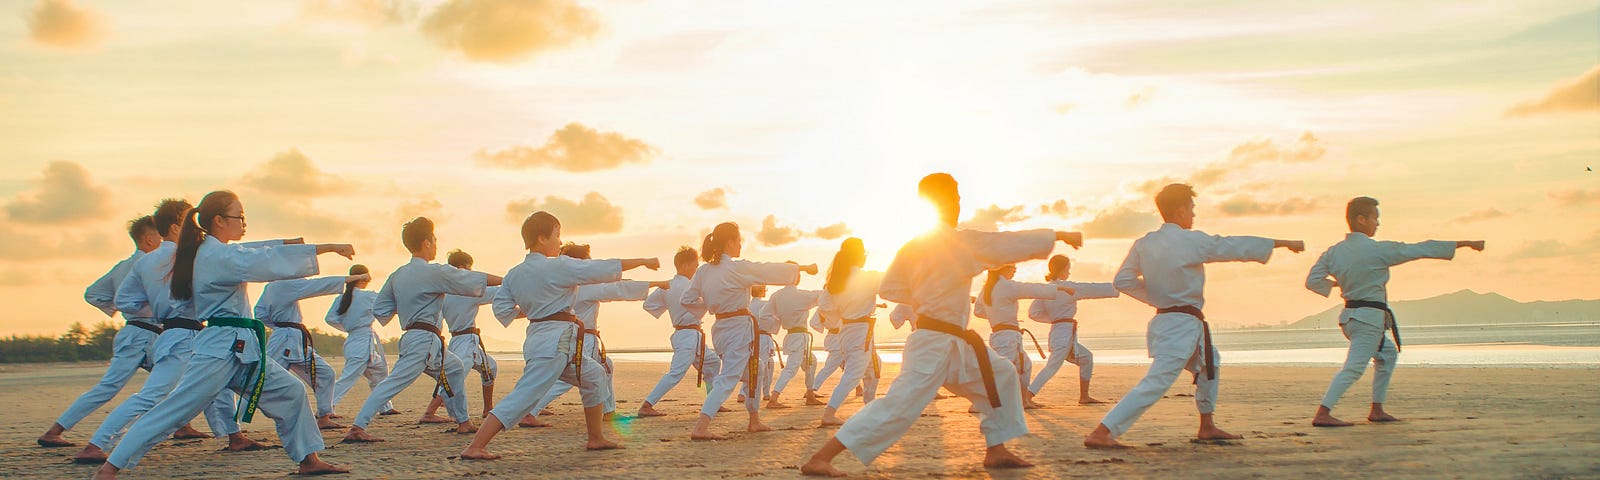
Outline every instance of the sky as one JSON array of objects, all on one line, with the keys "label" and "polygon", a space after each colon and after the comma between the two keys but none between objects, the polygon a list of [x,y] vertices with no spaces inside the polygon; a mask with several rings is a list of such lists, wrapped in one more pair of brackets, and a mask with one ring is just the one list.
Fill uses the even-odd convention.
[{"label": "sky", "polygon": [[[83,288],[133,250],[124,226],[166,196],[197,200],[212,189],[240,193],[253,239],[301,237],[312,243],[351,243],[379,280],[407,260],[399,225],[420,214],[437,220],[440,247],[471,252],[479,270],[500,274],[522,259],[519,221],[536,209],[560,216],[565,239],[593,244],[596,257],[670,257],[724,220],[740,223],[749,260],[826,264],[846,235],[864,239],[870,268],[885,268],[900,244],[931,225],[931,211],[914,193],[919,177],[948,171],[962,183],[964,227],[994,230],[1049,228],[1085,232],[1083,249],[1056,248],[1074,259],[1073,280],[1109,283],[1133,239],[1160,225],[1151,196],[1163,184],[1187,181],[1199,191],[1197,228],[1215,234],[1304,239],[1307,253],[1276,252],[1269,263],[1209,266],[1207,317],[1220,326],[1273,325],[1297,320],[1336,304],[1302,288],[1317,253],[1344,237],[1343,205],[1355,195],[1380,199],[1384,240],[1487,240],[1488,250],[1395,268],[1390,300],[1416,299],[1467,289],[1529,301],[1600,297],[1600,176],[1588,169],[1600,166],[1600,9],[1585,1],[1146,2],[1104,1],[879,2],[472,0],[144,1],[0,0],[0,283],[0,334],[57,334],[73,323],[107,320],[80,299]],[[611,348],[665,347],[671,327],[624,301],[602,307],[601,327]],[[1133,299],[1085,301],[1080,316],[1091,333],[1140,333],[1152,312]],[[478,320],[493,349],[520,346],[521,325],[503,329],[486,308]],[[310,326],[319,327],[330,296],[303,302]],[[1018,280],[1040,281],[1045,262],[1019,264]],[[325,254],[321,274],[343,274],[352,262]],[[669,268],[626,272],[627,279],[662,280],[673,275]],[[806,276],[801,287],[820,288],[821,278]]]}]

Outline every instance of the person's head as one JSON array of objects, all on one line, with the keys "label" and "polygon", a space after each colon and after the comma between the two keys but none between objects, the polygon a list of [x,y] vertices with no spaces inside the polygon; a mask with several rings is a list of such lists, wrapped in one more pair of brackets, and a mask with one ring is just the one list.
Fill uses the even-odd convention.
[{"label": "person's head", "polygon": [[989,270],[982,291],[980,299],[984,305],[992,305],[992,291],[1002,277],[1010,278],[1005,273],[1006,269],[1010,268],[1013,273],[1015,267],[1008,265]]},{"label": "person's head", "polygon": [[579,244],[568,242],[561,247],[560,254],[561,255],[577,259],[591,259],[591,249],[590,245],[584,244]]},{"label": "person's head", "polygon": [[128,225],[128,234],[138,250],[144,252],[148,252],[152,251],[160,245],[162,238],[158,233],[155,223],[152,216],[146,215],[130,221]]},{"label": "person's head", "polygon": [[242,204],[235,193],[223,190],[209,193],[202,199],[199,205],[186,214],[179,236],[172,273],[171,296],[179,301],[192,298],[192,287],[194,259],[201,244],[208,235],[224,243],[242,238],[246,228]]},{"label": "person's head", "polygon": [[720,257],[725,254],[731,257],[737,258],[741,255],[742,241],[738,226],[732,222],[725,222],[715,226],[712,232],[706,236],[702,244],[701,257],[707,263],[716,264],[720,262]]},{"label": "person's head", "polygon": [[557,257],[560,253],[562,242],[560,236],[561,230],[559,220],[551,213],[544,211],[536,211],[529,215],[524,221],[521,228],[521,235],[525,247],[528,251],[541,254],[548,257]]},{"label": "person's head", "polygon": [[1048,262],[1048,270],[1045,277],[1046,281],[1066,280],[1070,275],[1071,260],[1064,255],[1057,254],[1050,258]]},{"label": "person's head", "polygon": [[1348,202],[1346,215],[1347,223],[1351,232],[1360,232],[1370,237],[1374,237],[1380,224],[1379,219],[1378,201],[1372,197],[1355,197]]},{"label": "person's head", "polygon": [[693,248],[689,246],[681,246],[676,253],[674,257],[674,265],[678,274],[691,279],[698,268],[699,263],[698,252]]},{"label": "person's head", "polygon": [[447,257],[447,264],[463,270],[471,270],[474,263],[473,257],[469,254],[459,249],[448,252]]},{"label": "person's head", "polygon": [[855,237],[850,237],[841,242],[840,248],[829,267],[825,284],[825,290],[832,294],[838,294],[843,291],[854,268],[858,268],[864,265],[866,256],[862,240]]},{"label": "person's head", "polygon": [[402,243],[413,256],[428,261],[433,261],[437,256],[437,240],[435,234],[435,225],[433,221],[425,217],[417,217],[402,225]]},{"label": "person's head", "polygon": [[166,240],[175,242],[179,237],[184,219],[193,206],[183,199],[169,198],[161,201],[152,216],[156,230]]},{"label": "person's head", "polygon": [[[370,283],[370,277],[369,279],[351,283],[346,283],[344,292],[342,294],[338,304],[337,314],[342,315],[348,311],[353,300],[354,291],[359,288],[365,289]],[[359,264],[354,264],[349,270],[349,275],[353,275],[370,274],[369,270],[365,265]]]},{"label": "person's head", "polygon": [[958,224],[960,212],[960,197],[956,180],[947,173],[935,173],[926,176],[919,182],[918,191],[920,196],[932,202],[938,212],[942,223],[952,227]]},{"label": "person's head", "polygon": [[1195,209],[1194,198],[1198,195],[1190,185],[1175,183],[1166,186],[1156,195],[1155,200],[1157,208],[1165,222],[1175,224],[1185,229],[1192,229],[1195,216]]},{"label": "person's head", "polygon": [[751,293],[752,297],[757,298],[764,298],[766,295],[766,285],[762,285],[758,284],[751,287]]},{"label": "person's head", "polygon": [[997,269],[1002,277],[1006,279],[1013,279],[1016,272],[1016,267],[1013,265],[1006,265]]}]

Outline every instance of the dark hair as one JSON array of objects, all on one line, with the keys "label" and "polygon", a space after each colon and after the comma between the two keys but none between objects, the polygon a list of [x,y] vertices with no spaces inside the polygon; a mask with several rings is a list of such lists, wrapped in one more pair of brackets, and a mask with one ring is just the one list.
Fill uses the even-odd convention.
[{"label": "dark hair", "polygon": [[1064,279],[1062,272],[1071,265],[1070,259],[1064,255],[1058,255],[1051,256],[1048,262],[1048,271],[1045,277],[1045,281],[1052,281]]},{"label": "dark hair", "polygon": [[760,284],[751,286],[751,295],[758,298],[766,295],[766,285]]},{"label": "dark hair", "polygon": [[729,243],[738,240],[740,236],[739,229],[735,222],[725,222],[715,226],[712,232],[706,236],[703,242],[700,254],[704,261],[711,264],[716,264],[720,262],[720,258]]},{"label": "dark hair", "polygon": [[959,190],[958,183],[950,174],[941,172],[928,175],[920,180],[918,186],[919,195],[934,202],[942,221],[953,225],[959,217],[959,204],[949,204],[950,198],[959,199]]},{"label": "dark hair", "polygon": [[[130,221],[128,225],[128,233],[130,237],[135,243],[139,242],[146,231],[156,231],[156,226],[151,215],[145,215]],[[157,231],[158,235],[161,233]]]},{"label": "dark hair", "polygon": [[171,297],[178,300],[188,300],[192,298],[194,261],[199,247],[207,234],[206,228],[217,218],[225,214],[227,209],[238,200],[238,196],[229,191],[221,190],[209,193],[203,197],[199,205],[184,216],[183,226],[177,243],[176,254],[171,276],[172,280],[170,288]]},{"label": "dark hair", "polygon": [[434,238],[434,222],[425,217],[416,217],[403,225],[401,234],[403,243],[407,250],[414,253],[421,249],[424,242]]},{"label": "dark hair", "polygon": [[449,252],[447,256],[447,263],[452,266],[464,269],[470,269],[474,262],[473,256],[459,249],[456,249]]},{"label": "dark hair", "polygon": [[831,294],[840,294],[844,289],[852,272],[851,267],[859,267],[864,265],[866,255],[862,240],[851,236],[843,241],[829,268],[825,284],[825,290]]},{"label": "dark hair", "polygon": [[1356,218],[1360,216],[1373,217],[1377,216],[1377,207],[1379,203],[1376,199],[1364,196],[1354,198],[1348,202],[1346,214],[1347,223],[1351,230],[1354,231]]},{"label": "dark hair", "polygon": [[579,244],[568,242],[562,246],[560,254],[571,258],[582,259],[591,259],[590,250],[590,245],[584,244]]},{"label": "dark hair", "polygon": [[1192,201],[1198,194],[1188,184],[1173,183],[1162,188],[1155,197],[1155,202],[1158,210],[1164,221],[1169,221],[1179,208]]},{"label": "dark hair", "polygon": [[544,211],[536,211],[528,216],[524,221],[521,228],[521,235],[526,249],[532,250],[539,239],[552,236],[560,225],[559,221],[554,215]]},{"label": "dark hair", "polygon": [[992,291],[1002,277],[1001,273],[1005,267],[1003,266],[989,270],[982,291],[981,299],[985,305],[992,305]]},{"label": "dark hair", "polygon": [[161,200],[152,216],[158,233],[164,237],[173,226],[181,226],[185,215],[194,207],[185,200],[173,198]]},{"label": "dark hair", "polygon": [[698,253],[694,248],[687,246],[681,246],[678,250],[674,257],[674,261],[675,265],[682,265],[694,262],[698,262]]},{"label": "dark hair", "polygon": [[[353,298],[353,294],[356,287],[355,282],[347,282],[344,291],[339,301],[337,312],[340,315],[344,315],[348,310],[351,305]],[[356,264],[351,266],[348,274],[353,275],[368,274],[370,270],[364,265],[360,264]]]}]

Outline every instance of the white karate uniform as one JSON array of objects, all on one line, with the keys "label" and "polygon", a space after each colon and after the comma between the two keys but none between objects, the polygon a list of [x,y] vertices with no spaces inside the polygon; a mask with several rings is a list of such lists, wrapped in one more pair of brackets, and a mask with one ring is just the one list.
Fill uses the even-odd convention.
[{"label": "white karate uniform", "polygon": [[[715,378],[720,371],[721,365],[720,357],[711,347],[711,342],[701,342],[705,333],[699,329],[676,329],[668,339],[674,351],[667,371],[647,396],[645,402],[652,405],[656,404],[683,379],[689,369],[694,366],[698,350],[705,367],[701,374],[705,379]],[[669,288],[657,289],[650,293],[642,305],[645,311],[658,319],[665,312],[674,327],[700,326],[706,311],[704,307],[684,305],[681,301],[683,291],[687,289],[692,280],[680,274],[669,280]],[[706,344],[702,350],[701,343]]]},{"label": "white karate uniform", "polygon": [[[1325,297],[1330,295],[1333,284],[1328,278],[1337,280],[1343,300],[1388,303],[1386,285],[1390,278],[1389,267],[1424,258],[1451,260],[1454,256],[1456,243],[1446,241],[1428,241],[1410,244],[1391,241],[1377,241],[1361,232],[1350,232],[1344,240],[1332,246],[1320,256],[1308,274],[1305,287]],[[1373,380],[1372,403],[1384,404],[1398,354],[1396,342],[1385,341],[1385,333],[1396,320],[1381,308],[1345,308],[1338,317],[1343,334],[1351,343],[1344,366],[1335,376],[1322,401],[1322,406],[1332,409],[1348,388],[1363,375],[1368,360],[1374,365],[1375,375]]]},{"label": "white karate uniform", "polygon": [[578,325],[565,321],[531,321],[571,310],[579,286],[619,281],[622,270],[620,259],[597,260],[577,259],[565,256],[547,257],[539,253],[528,253],[523,262],[513,267],[505,276],[502,287],[493,300],[493,313],[503,325],[510,326],[521,314],[530,319],[523,348],[524,371],[511,392],[502,399],[491,412],[508,429],[512,428],[542,400],[558,380],[578,385],[584,408],[590,408],[604,404],[606,371],[589,355],[576,355],[577,366],[573,364],[580,330]]},{"label": "white karate uniform", "polygon": [[885,274],[852,266],[852,271],[843,289],[820,300],[826,310],[837,312],[842,324],[839,349],[842,354],[844,372],[827,404],[831,408],[838,409],[857,385],[862,385],[864,402],[869,404],[875,400],[878,380],[872,369],[876,354],[875,346],[868,339],[869,330],[876,326],[868,323],[851,323],[850,320],[871,318],[877,308],[878,290]]},{"label": "white karate uniform", "polygon": [[841,370],[846,355],[842,349],[840,334],[842,323],[837,314],[827,309],[829,302],[821,301],[830,295],[825,292],[819,298],[819,306],[809,323],[814,330],[824,333],[823,345],[826,356],[824,363],[810,386],[811,390],[820,390],[827,379],[835,372]]},{"label": "white karate uniform", "polygon": [[[325,317],[325,321],[334,328],[347,333],[343,347],[344,367],[334,385],[333,405],[335,409],[344,396],[351,390],[359,379],[366,377],[370,389],[374,389],[387,378],[388,368],[381,341],[371,326],[375,320],[386,326],[391,317],[377,320],[371,311],[378,296],[376,292],[358,289],[353,292],[350,305],[342,315],[338,311],[341,300],[335,299]],[[381,412],[393,410],[392,402],[386,402],[383,406]]]},{"label": "white karate uniform", "polygon": [[[186,370],[173,392],[133,423],[121,442],[110,454],[108,463],[122,469],[133,468],[149,449],[170,435],[204,409],[226,388],[242,395],[244,404],[257,391],[256,382],[260,374],[259,411],[275,421],[277,434],[290,458],[297,463],[323,449],[324,445],[302,383],[276,363],[261,357],[262,344],[252,329],[213,324],[195,336],[193,352]],[[198,248],[193,267],[191,310],[197,319],[248,318],[250,309],[246,282],[269,282],[318,274],[316,246],[307,244],[258,247],[226,243],[207,236]]]},{"label": "white karate uniform", "polygon": [[897,330],[907,324],[911,324],[914,331],[915,327],[915,313],[909,305],[903,304],[898,304],[891,310],[890,319],[893,328]]},{"label": "white karate uniform", "polygon": [[[442,310],[446,295],[481,296],[486,291],[488,278],[484,273],[461,269],[445,264],[434,264],[413,256],[410,261],[393,272],[380,290],[373,305],[373,315],[382,321],[397,315],[402,326],[409,327],[420,323],[443,329]],[[353,422],[354,426],[365,429],[373,417],[381,412],[392,399],[425,373],[436,381],[441,375],[451,391],[449,396],[435,385],[433,394],[445,396],[443,403],[452,419],[459,424],[470,420],[464,390],[466,369],[459,357],[446,350],[440,336],[425,330],[410,328],[403,333],[399,343],[399,357],[389,375],[375,387]]]},{"label": "white karate uniform", "polygon": [[[598,331],[598,310],[601,302],[625,301],[641,301],[647,299],[650,283],[642,281],[620,281],[608,283],[579,286],[575,295],[572,307],[573,313],[585,324],[585,330]],[[605,414],[616,410],[616,403],[613,382],[614,364],[602,354],[600,337],[594,334],[585,332],[584,354],[602,366],[605,371],[604,388],[601,389]],[[558,381],[532,411],[541,411],[562,395],[572,390],[573,384]]]},{"label": "white karate uniform", "polygon": [[758,334],[760,378],[759,390],[763,399],[770,397],[770,393],[772,388],[777,370],[775,359],[777,354],[777,344],[775,338],[778,332],[780,322],[768,312],[769,301],[762,298],[753,298],[750,304],[749,310],[754,317]]},{"label": "white karate uniform", "polygon": [[484,386],[493,386],[498,374],[497,362],[488,354],[482,344],[481,335],[468,329],[477,329],[475,322],[481,306],[491,304],[494,296],[498,291],[500,286],[488,286],[482,296],[446,295],[441,313],[451,334],[448,350],[471,369],[477,371]]},{"label": "white karate uniform", "polygon": [[816,366],[816,359],[811,350],[812,337],[808,331],[800,333],[794,330],[807,328],[807,318],[820,299],[821,291],[801,290],[792,285],[783,287],[771,294],[767,309],[767,315],[776,320],[780,328],[786,332],[783,341],[782,352],[787,362],[772,389],[774,394],[780,394],[799,371],[804,371],[804,384],[808,386],[814,381]]},{"label": "white karate uniform", "polygon": [[[987,347],[977,351],[962,338],[924,328],[912,332],[906,341],[902,370],[885,396],[867,405],[841,427],[835,437],[863,463],[869,464],[907,432],[942,386],[970,400],[979,413],[981,430],[991,448],[1028,433],[1023,414],[1020,383],[1014,369],[1005,368],[1006,361]],[[988,269],[1028,260],[1046,258],[1054,248],[1055,234],[1049,230],[1014,232],[979,232],[942,226],[908,242],[900,249],[884,276],[878,295],[892,302],[909,304],[924,321],[943,322],[965,330],[972,306],[969,299],[973,278]],[[1000,408],[992,408],[975,355],[986,355],[992,367]]]},{"label": "white karate uniform", "polygon": [[1054,297],[1056,293],[1061,293],[1054,284],[1019,282],[1001,277],[990,291],[990,300],[986,305],[981,295],[976,302],[985,310],[991,326],[990,347],[1003,357],[1007,358],[1023,379],[1031,378],[1032,360],[1027,354],[1027,348],[1022,332],[1014,330],[996,330],[998,326],[1005,325],[1021,328],[1019,317],[1020,299],[1044,299]]},{"label": "white karate uniform", "polygon": [[[56,423],[68,430],[116,396],[140,367],[148,370],[153,367],[152,346],[160,330],[158,322],[147,317],[131,316],[124,312],[124,318],[129,324],[119,330],[112,341],[113,352],[106,371],[98,383],[82,394],[57,418]],[[114,317],[118,310],[114,306],[115,293],[137,260],[145,256],[145,252],[135,250],[133,254],[117,263],[105,274],[92,283],[85,291],[84,298],[87,303],[99,309],[109,317]]]},{"label": "white karate uniform", "polygon": [[[271,282],[264,287],[254,310],[255,318],[273,328],[266,346],[267,356],[298,377],[312,388],[319,417],[333,414],[334,385],[337,373],[314,348],[307,352],[301,331],[289,324],[303,324],[303,317],[298,303],[301,299],[341,293],[345,285],[345,276],[331,276],[312,279],[294,279]],[[313,364],[315,369],[314,379],[312,371]]]},{"label": "white karate uniform", "polygon": [[[799,266],[794,264],[754,262],[732,258],[724,253],[717,263],[707,263],[700,266],[680,300],[684,305],[703,307],[714,314],[748,310],[752,299],[750,290],[753,285],[791,285],[799,282]],[[716,320],[711,333],[712,341],[721,358],[723,367],[712,383],[712,389],[702,407],[701,413],[712,418],[743,381],[746,385],[743,392],[754,397],[745,402],[746,411],[759,412],[759,389],[760,383],[759,357],[752,357],[761,353],[753,350],[756,332],[755,319],[750,315],[739,315]],[[749,363],[752,358],[757,358],[756,372],[752,372]]]},{"label": "white karate uniform", "polygon": [[[110,413],[91,438],[89,443],[110,452],[131,423],[169,395],[185,372],[193,350],[193,341],[200,331],[179,328],[166,328],[152,345],[154,365],[140,390],[125,400]],[[170,295],[170,273],[175,254],[176,243],[164,241],[158,248],[135,262],[115,294],[115,306],[119,311],[136,312],[135,316],[166,320],[186,316],[189,302],[175,302]],[[235,419],[234,394],[224,388],[204,409],[213,436],[231,435],[240,431]]]},{"label": "white karate uniform", "polygon": [[1076,318],[1077,302],[1084,299],[1113,298],[1121,295],[1111,283],[1086,283],[1057,280],[1050,284],[1074,288],[1074,294],[1058,291],[1053,298],[1030,301],[1029,319],[1051,325],[1048,340],[1050,352],[1046,364],[1032,380],[1029,390],[1037,395],[1066,361],[1078,365],[1081,381],[1091,380],[1094,366],[1092,351],[1083,345],[1078,337]]},{"label": "white karate uniform", "polygon": [[[1114,284],[1120,292],[1158,309],[1183,306],[1204,307],[1205,264],[1220,262],[1268,262],[1273,251],[1274,240],[1259,237],[1239,236],[1217,236],[1167,223],[1135,241],[1114,279]],[[1205,374],[1203,322],[1188,313],[1158,313],[1149,323],[1147,334],[1148,354],[1153,360],[1147,374],[1101,421],[1115,437],[1124,434],[1146,410],[1160,400],[1182,371],[1187,369],[1195,374],[1195,404],[1200,414],[1212,414],[1217,398],[1218,380]],[[1221,356],[1213,348],[1212,354],[1220,370]]]}]

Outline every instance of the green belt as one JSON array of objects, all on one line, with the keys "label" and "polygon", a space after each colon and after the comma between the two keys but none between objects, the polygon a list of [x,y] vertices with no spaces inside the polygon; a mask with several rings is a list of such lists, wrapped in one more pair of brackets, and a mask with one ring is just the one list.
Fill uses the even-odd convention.
[{"label": "green belt", "polygon": [[266,362],[265,349],[266,334],[264,324],[256,319],[233,317],[213,317],[207,320],[210,327],[232,327],[248,329],[252,330],[258,340],[260,359],[249,375],[254,377],[253,386],[246,394],[241,396],[239,411],[239,422],[252,423],[254,412],[258,406],[264,383],[265,370],[262,362]]}]

